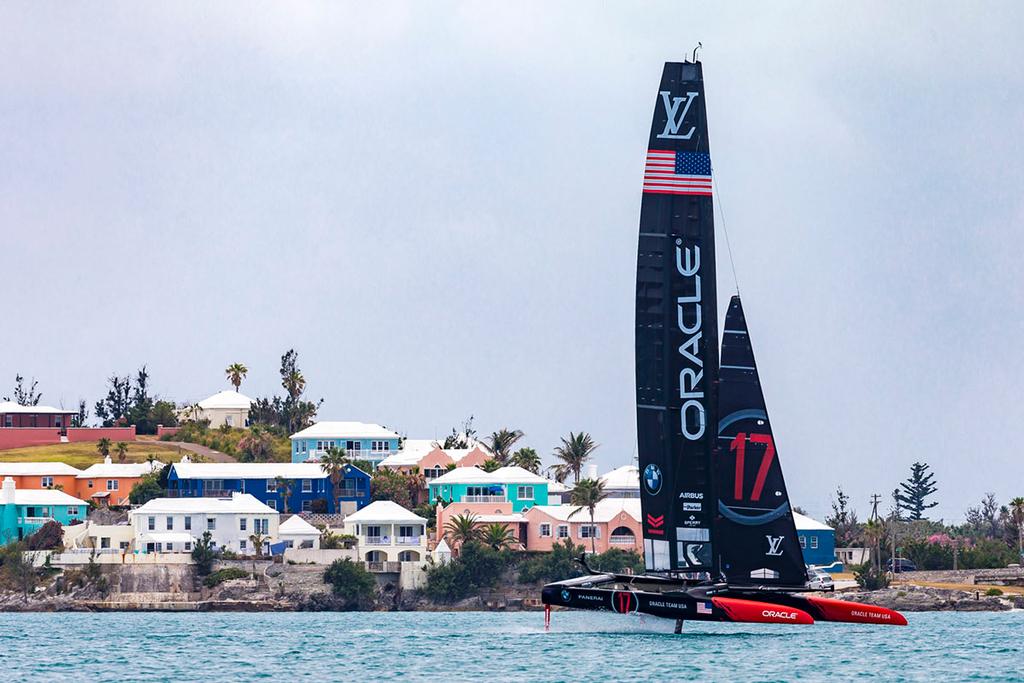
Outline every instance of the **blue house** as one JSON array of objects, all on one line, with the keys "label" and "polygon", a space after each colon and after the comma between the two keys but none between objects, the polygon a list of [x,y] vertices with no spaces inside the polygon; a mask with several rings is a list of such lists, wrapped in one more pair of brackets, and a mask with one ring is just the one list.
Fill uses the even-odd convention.
[{"label": "blue house", "polygon": [[89,507],[88,503],[55,489],[17,489],[13,478],[5,476],[0,493],[0,546],[19,541],[39,530],[42,526],[51,521],[56,521],[64,526],[85,521]]},{"label": "blue house", "polygon": [[290,436],[293,464],[319,460],[330,448],[343,449],[351,459],[369,461],[374,469],[385,458],[398,451],[400,439],[398,434],[377,424],[357,422],[319,422]]},{"label": "blue house", "polygon": [[827,566],[835,562],[835,531],[830,527],[802,514],[794,512],[793,514],[799,541],[806,565]]},{"label": "blue house", "polygon": [[228,497],[234,492],[250,494],[266,505],[281,512],[353,512],[370,503],[370,476],[355,466],[349,465],[344,466],[337,488],[332,485],[328,474],[316,463],[192,463],[185,460],[172,465],[168,478],[168,495],[172,497]]}]

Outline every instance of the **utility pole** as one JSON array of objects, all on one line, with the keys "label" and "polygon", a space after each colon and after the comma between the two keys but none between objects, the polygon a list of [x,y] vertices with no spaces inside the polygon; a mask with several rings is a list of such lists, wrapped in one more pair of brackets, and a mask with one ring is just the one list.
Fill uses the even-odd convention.
[{"label": "utility pole", "polygon": [[874,521],[878,521],[878,506],[880,502],[880,494],[872,494],[871,499],[872,511],[869,519]]}]

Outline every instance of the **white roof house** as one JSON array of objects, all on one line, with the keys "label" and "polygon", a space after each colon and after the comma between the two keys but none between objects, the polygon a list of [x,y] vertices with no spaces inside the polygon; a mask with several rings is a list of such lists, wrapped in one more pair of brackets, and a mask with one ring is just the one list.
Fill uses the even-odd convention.
[{"label": "white roof house", "polygon": [[0,404],[0,414],[57,414],[61,415],[70,414],[75,414],[79,411],[75,409],[65,409],[42,405],[21,405],[15,402],[7,401],[2,401]]},{"label": "white roof house", "polygon": [[600,480],[604,485],[604,489],[611,497],[622,498],[638,498],[640,494],[640,478],[638,466],[633,465],[626,465],[615,469],[601,476]]},{"label": "white roof house", "polygon": [[211,426],[216,427],[224,425],[232,427],[243,427],[248,425],[248,416],[252,399],[238,392],[231,390],[223,390],[200,401],[194,406],[188,406],[179,410],[178,414],[180,419],[209,420]]},{"label": "white roof house", "polygon": [[319,549],[321,534],[318,529],[297,515],[294,515],[279,525],[279,538],[290,547]]},{"label": "white roof house", "polygon": [[[641,519],[640,499],[636,498],[608,498],[599,502],[595,508],[594,523],[608,522],[616,518],[620,513],[625,512],[637,521]],[[590,517],[586,509],[580,510],[579,506],[565,505],[546,505],[533,508],[554,518],[562,521],[585,522],[589,523]]]},{"label": "white roof house", "polygon": [[817,521],[812,518],[797,512],[793,511],[793,515],[795,526],[798,531],[833,531],[832,527]]},{"label": "white roof house", "polygon": [[345,517],[346,526],[350,523],[382,523],[386,524],[407,522],[425,524],[427,520],[421,517],[392,501],[379,500],[371,503],[362,509]]},{"label": "white roof house", "polygon": [[278,515],[277,511],[266,505],[250,494],[232,492],[232,496],[228,498],[198,497],[164,498],[153,499],[141,506],[132,510],[130,515],[141,515],[186,513],[209,514],[213,513]]},{"label": "white roof house", "polygon": [[113,463],[110,456],[105,456],[103,463],[94,464],[77,474],[76,479],[126,478],[140,477],[163,468],[164,464],[158,461],[137,463]]},{"label": "white roof house", "polygon": [[505,483],[526,484],[550,484],[549,480],[520,467],[514,466],[506,466],[489,473],[477,467],[463,467],[454,469],[441,476],[431,480],[430,485],[471,484],[501,484]]},{"label": "white roof house", "polygon": [[179,479],[274,479],[278,477],[297,480],[326,478],[329,474],[317,463],[193,463],[184,461],[173,464],[173,469]]},{"label": "white roof house", "polygon": [[377,424],[351,421],[323,421],[314,424],[290,436],[291,440],[304,439],[400,439],[397,433]]},{"label": "white roof house", "polygon": [[26,489],[14,488],[14,504],[25,506],[79,506],[88,507],[88,503],[56,489]]},{"label": "white roof house", "polygon": [[78,476],[81,471],[62,462],[0,462],[0,477],[7,476]]},{"label": "white roof house", "polygon": [[195,540],[208,531],[215,545],[245,554],[254,552],[253,537],[259,534],[265,543],[272,543],[279,535],[279,513],[249,494],[233,492],[230,498],[197,497],[193,498],[156,498],[129,512],[129,518],[134,534],[136,548],[147,552],[189,552]]},{"label": "white roof house", "polygon": [[199,407],[205,410],[216,409],[249,409],[253,400],[250,398],[234,390],[223,390],[198,402]]}]

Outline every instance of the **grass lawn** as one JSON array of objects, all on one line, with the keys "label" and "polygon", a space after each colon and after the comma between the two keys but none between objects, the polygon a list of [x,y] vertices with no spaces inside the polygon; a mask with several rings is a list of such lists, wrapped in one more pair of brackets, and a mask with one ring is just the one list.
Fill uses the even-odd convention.
[{"label": "grass lawn", "polygon": [[[83,470],[91,464],[102,462],[102,457],[96,449],[96,442],[80,442],[29,447],[0,451],[0,462],[44,462],[59,461]],[[151,454],[163,462],[177,462],[184,453],[176,447],[166,445],[156,441],[148,442],[127,442],[128,448],[126,462],[143,462]],[[118,462],[116,452],[112,447],[111,456],[114,462]]]}]

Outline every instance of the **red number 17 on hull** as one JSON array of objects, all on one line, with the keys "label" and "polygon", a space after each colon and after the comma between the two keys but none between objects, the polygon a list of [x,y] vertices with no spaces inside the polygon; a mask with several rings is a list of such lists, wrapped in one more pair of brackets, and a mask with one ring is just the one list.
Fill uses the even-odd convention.
[{"label": "red number 17 on hull", "polygon": [[[750,443],[764,445],[766,449],[759,466],[749,501],[759,502],[770,467],[775,455],[775,448],[770,434],[758,434],[750,433],[749,438]],[[736,461],[734,487],[734,499],[739,500],[744,500],[744,473],[746,444],[748,439],[748,434],[740,431],[730,443],[730,450],[736,453]]]}]

